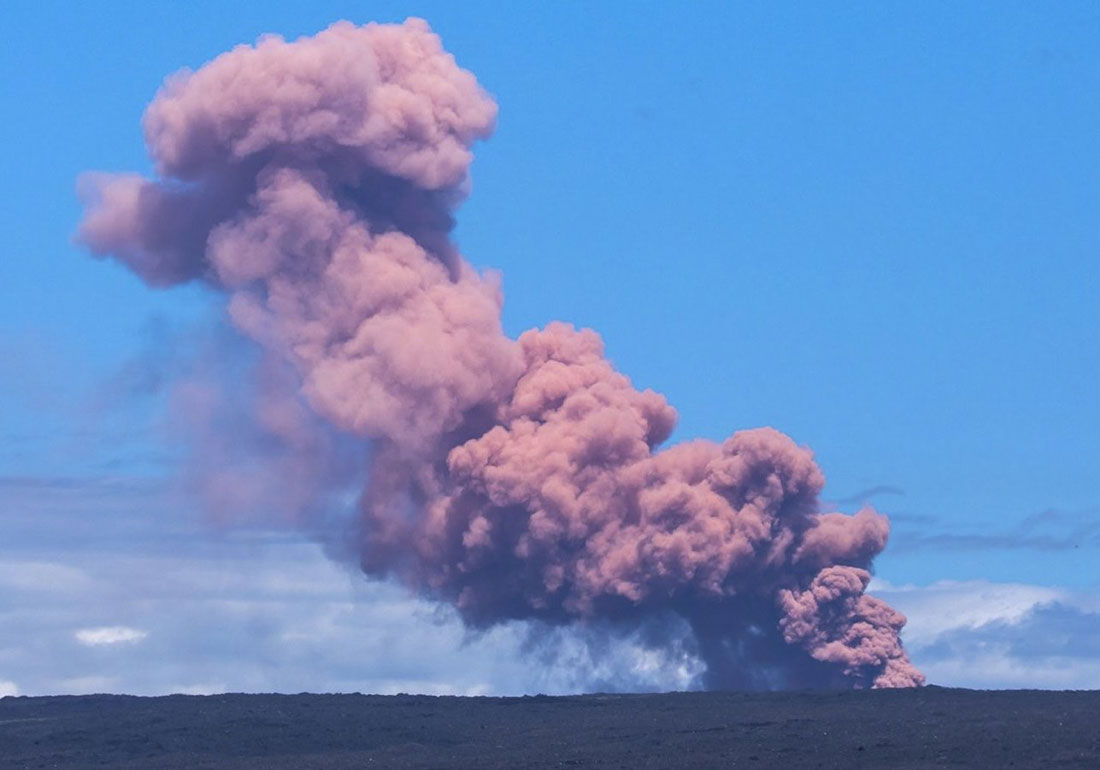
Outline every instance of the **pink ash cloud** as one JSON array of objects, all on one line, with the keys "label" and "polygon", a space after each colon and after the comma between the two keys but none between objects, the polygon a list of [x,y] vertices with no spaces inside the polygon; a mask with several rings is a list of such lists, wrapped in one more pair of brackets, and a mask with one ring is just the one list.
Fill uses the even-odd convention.
[{"label": "pink ash cloud", "polygon": [[[398,25],[341,23],[291,43],[272,35],[225,53],[199,69],[170,76],[144,115],[145,136],[157,178],[91,173],[80,180],[87,211],[77,237],[95,254],[113,256],[155,288],[197,281],[224,298],[229,322],[262,351],[263,361],[242,406],[282,450],[281,461],[235,475],[213,463],[198,466],[203,486],[225,504],[257,487],[283,484],[304,509],[332,484],[330,436],[368,446],[354,534],[346,544],[368,575],[399,580],[426,597],[451,603],[474,628],[516,619],[580,625],[605,619],[628,628],[654,618],[679,618],[705,667],[701,687],[916,686],[924,682],[899,643],[904,616],[865,593],[872,559],[886,546],[888,519],[867,508],[853,516],[823,511],[818,498],[825,481],[809,450],[771,428],[740,431],[722,443],[695,440],[661,449],[678,417],[662,395],[637,388],[608,362],[596,332],[557,322],[510,339],[501,329],[499,281],[464,262],[450,238],[454,212],[467,193],[472,144],[492,133],[497,106],[420,19]],[[205,415],[234,400],[208,387],[183,389]],[[212,453],[228,439],[212,428],[201,439]]]}]

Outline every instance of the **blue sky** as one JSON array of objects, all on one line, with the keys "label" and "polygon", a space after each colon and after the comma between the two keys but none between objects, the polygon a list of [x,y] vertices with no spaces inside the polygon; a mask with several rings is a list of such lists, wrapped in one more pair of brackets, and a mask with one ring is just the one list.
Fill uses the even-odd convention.
[{"label": "blue sky", "polygon": [[[16,2],[6,7],[0,140],[7,148],[0,215],[7,250],[0,267],[0,617],[0,691],[304,689],[320,669],[329,689],[517,691],[576,687],[576,681],[524,662],[512,631],[467,641],[453,619],[346,574],[306,541],[208,532],[172,485],[178,458],[159,436],[157,398],[117,396],[142,390],[127,374],[167,330],[204,316],[211,301],[193,288],[153,293],[116,265],[94,261],[69,242],[80,213],[73,181],[85,169],[147,170],[139,116],[165,76],[267,32],[309,35],[337,19],[393,21],[423,15],[501,105],[497,135],[477,149],[473,194],[459,213],[458,241],[470,261],[502,271],[510,334],[559,318],[598,329],[620,370],[667,395],[682,415],[674,440],[769,424],[813,447],[829,480],[824,497],[851,511],[867,498],[894,519],[894,538],[877,564],[878,588],[912,617],[907,639],[916,661],[940,684],[1100,687],[1100,493],[1100,403],[1094,387],[1100,373],[1100,152],[1100,9],[1093,3],[855,3],[829,8],[802,3],[558,3],[550,4],[351,2],[189,4]],[[354,654],[356,641],[382,621],[402,640],[433,638],[435,671]],[[248,628],[212,633],[209,650],[184,643],[170,616],[183,595],[200,604],[209,588],[211,628]],[[178,672],[138,676],[124,662],[167,653],[179,659]],[[167,587],[132,579],[149,571],[175,576]],[[305,577],[297,586],[280,567],[283,552]],[[442,685],[451,666],[464,670],[462,682]],[[77,632],[121,627],[136,634],[92,634]],[[48,666],[64,651],[64,673]]]}]

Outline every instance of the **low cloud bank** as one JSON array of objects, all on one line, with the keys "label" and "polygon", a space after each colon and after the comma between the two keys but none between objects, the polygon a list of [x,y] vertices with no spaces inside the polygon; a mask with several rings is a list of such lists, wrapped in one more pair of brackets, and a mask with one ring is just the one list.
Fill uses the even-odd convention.
[{"label": "low cloud bank", "polygon": [[1100,598],[1095,591],[988,581],[941,581],[928,586],[896,586],[877,580],[869,589],[905,612],[910,620],[904,640],[915,661],[927,672],[930,682],[941,685],[995,689],[1035,688],[1042,689],[1100,689]]}]

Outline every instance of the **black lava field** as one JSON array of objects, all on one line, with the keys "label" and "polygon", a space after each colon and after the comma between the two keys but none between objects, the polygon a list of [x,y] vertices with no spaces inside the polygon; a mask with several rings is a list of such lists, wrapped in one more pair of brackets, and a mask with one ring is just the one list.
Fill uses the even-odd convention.
[{"label": "black lava field", "polygon": [[975,691],[931,687],[905,690],[768,693],[696,693],[513,698],[337,695],[245,695],[141,697],[108,695],[0,699],[0,768],[382,768],[942,768],[1100,768],[1100,692]]}]

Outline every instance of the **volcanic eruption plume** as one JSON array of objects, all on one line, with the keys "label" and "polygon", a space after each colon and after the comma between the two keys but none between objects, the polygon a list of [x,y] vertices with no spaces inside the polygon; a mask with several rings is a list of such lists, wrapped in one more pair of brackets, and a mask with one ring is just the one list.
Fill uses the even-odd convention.
[{"label": "volcanic eruption plume", "polygon": [[769,427],[738,432],[721,444],[699,439],[658,450],[673,429],[677,414],[659,393],[638,390],[607,361],[597,333],[556,322],[511,339],[501,331],[499,282],[466,264],[450,239],[453,212],[467,192],[472,143],[492,133],[497,107],[469,72],[459,68],[424,21],[412,19],[400,25],[338,23],[315,36],[289,43],[273,35],[223,54],[199,69],[170,77],[144,115],[145,136],[158,178],[88,174],[80,184],[88,208],[77,238],[95,253],[116,257],[153,287],[199,282],[226,298],[230,323],[290,372],[289,384],[252,393],[255,410],[302,465],[303,500],[325,491],[324,450],[309,439],[311,423],[369,447],[352,548],[367,575],[398,580],[426,597],[451,603],[472,628],[521,619],[564,625],[608,620],[628,625],[667,615],[681,618],[706,669],[700,684],[707,687],[912,686],[924,682],[899,643],[905,617],[866,593],[871,560],[886,545],[888,521],[868,508],[853,516],[820,511],[818,496],[825,482],[809,450]]}]

